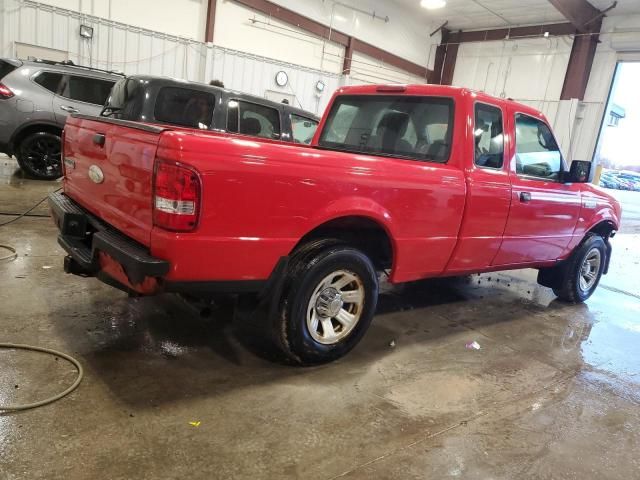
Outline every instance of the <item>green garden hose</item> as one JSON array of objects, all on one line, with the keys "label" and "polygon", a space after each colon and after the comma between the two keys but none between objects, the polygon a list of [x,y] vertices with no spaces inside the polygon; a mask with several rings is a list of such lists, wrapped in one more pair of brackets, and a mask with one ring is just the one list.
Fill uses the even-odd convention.
[{"label": "green garden hose", "polygon": [[15,349],[40,352],[52,355],[65,359],[75,366],[78,372],[77,378],[72,385],[62,392],[56,395],[46,399],[28,404],[18,405],[0,405],[0,411],[21,411],[36,408],[50,404],[64,397],[72,392],[78,387],[82,380],[84,374],[82,366],[79,361],[67,354],[54,350],[46,348],[21,344],[5,343],[0,343],[0,349]]}]

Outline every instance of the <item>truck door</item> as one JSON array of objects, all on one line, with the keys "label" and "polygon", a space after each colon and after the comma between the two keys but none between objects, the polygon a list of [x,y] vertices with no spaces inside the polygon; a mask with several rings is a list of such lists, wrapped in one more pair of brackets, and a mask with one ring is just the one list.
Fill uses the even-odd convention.
[{"label": "truck door", "polygon": [[511,197],[511,186],[508,168],[505,161],[505,150],[504,119],[507,115],[503,108],[489,103],[475,102],[473,109],[474,113],[474,123],[467,128],[473,129],[468,137],[473,138],[472,159],[465,162],[467,193],[465,211],[456,249],[446,270],[450,272],[460,272],[468,270],[479,270],[490,266],[500,247],[509,212]]},{"label": "truck door", "polygon": [[576,184],[565,184],[561,182],[561,172],[566,169],[560,150],[549,126],[542,119],[514,111],[510,113],[515,139],[515,151],[511,161],[510,172],[512,187],[512,198],[510,211],[501,248],[493,264],[502,265],[554,260],[563,256],[571,239],[579,216],[581,205],[580,186]]}]

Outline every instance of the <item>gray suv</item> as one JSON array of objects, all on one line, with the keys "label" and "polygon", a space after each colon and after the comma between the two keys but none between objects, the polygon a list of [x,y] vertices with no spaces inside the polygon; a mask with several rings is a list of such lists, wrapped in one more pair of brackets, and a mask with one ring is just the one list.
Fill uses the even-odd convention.
[{"label": "gray suv", "polygon": [[21,168],[31,176],[41,179],[54,179],[62,176],[61,153],[61,135],[67,116],[72,113],[95,115],[99,114],[114,84],[124,76],[117,73],[104,71],[87,67],[77,66],[70,62],[61,63],[39,60],[28,61],[0,58],[0,152],[10,156],[15,155]]}]

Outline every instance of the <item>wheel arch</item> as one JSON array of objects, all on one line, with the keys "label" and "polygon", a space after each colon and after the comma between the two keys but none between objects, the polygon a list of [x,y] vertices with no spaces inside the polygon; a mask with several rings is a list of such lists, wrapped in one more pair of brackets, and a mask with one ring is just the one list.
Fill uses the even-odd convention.
[{"label": "wheel arch", "polygon": [[336,239],[361,250],[369,257],[377,270],[393,269],[395,263],[396,247],[391,233],[386,225],[378,219],[370,215],[362,214],[349,214],[326,219],[304,234],[292,249],[290,255],[304,245],[320,239]]},{"label": "wheel arch", "polygon": [[600,235],[605,241],[611,236],[612,232],[616,231],[617,227],[612,220],[601,220],[593,226],[585,233],[585,237],[590,233],[594,233]]},{"label": "wheel arch", "polygon": [[57,123],[49,121],[40,121],[42,120],[21,125],[21,127],[14,132],[9,142],[9,149],[11,154],[15,154],[20,143],[27,135],[41,131],[60,135],[62,134],[63,128]]}]

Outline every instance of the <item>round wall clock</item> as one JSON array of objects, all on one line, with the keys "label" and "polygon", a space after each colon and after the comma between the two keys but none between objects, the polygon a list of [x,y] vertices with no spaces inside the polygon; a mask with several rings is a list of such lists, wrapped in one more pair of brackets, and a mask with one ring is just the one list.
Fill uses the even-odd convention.
[{"label": "round wall clock", "polygon": [[286,72],[284,71],[279,71],[276,75],[275,80],[277,85],[281,87],[283,87],[287,85],[288,81],[288,76]]}]

